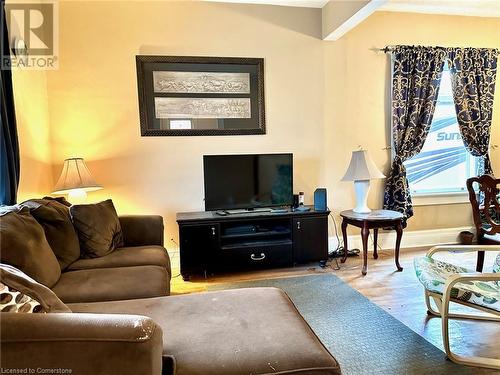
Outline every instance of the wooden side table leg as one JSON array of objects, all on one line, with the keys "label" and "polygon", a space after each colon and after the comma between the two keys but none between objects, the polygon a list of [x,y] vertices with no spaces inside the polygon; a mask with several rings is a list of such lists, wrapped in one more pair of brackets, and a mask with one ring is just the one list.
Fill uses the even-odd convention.
[{"label": "wooden side table leg", "polygon": [[378,251],[377,247],[378,235],[378,228],[374,228],[373,232],[374,242],[374,250],[373,257],[374,259],[378,259]]},{"label": "wooden side table leg", "polygon": [[399,259],[400,246],[403,232],[402,223],[403,222],[399,221],[396,226],[395,228],[397,236],[396,238],[395,257],[395,261],[398,271],[402,271],[404,269],[400,266]]},{"label": "wooden side table leg", "polygon": [[363,263],[362,274],[365,275],[367,274],[367,250],[369,233],[368,222],[365,221],[363,224],[363,227],[361,231],[362,240],[363,248]]},{"label": "wooden side table leg", "polygon": [[345,263],[346,259],[347,259],[348,251],[347,232],[347,227],[348,223],[344,220],[343,219],[341,226],[342,233],[343,237],[343,242],[344,254],[342,260],[341,258],[341,263]]}]

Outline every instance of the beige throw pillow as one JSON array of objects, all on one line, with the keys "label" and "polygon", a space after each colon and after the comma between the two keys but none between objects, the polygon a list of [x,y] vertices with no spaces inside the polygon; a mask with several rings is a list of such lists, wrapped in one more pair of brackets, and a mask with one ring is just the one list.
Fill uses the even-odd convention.
[{"label": "beige throw pillow", "polygon": [[25,312],[29,313],[44,312],[71,312],[71,310],[48,288],[34,280],[16,268],[5,264],[0,264],[0,312]]},{"label": "beige throw pillow", "polygon": [[40,303],[28,295],[26,295],[12,288],[5,285],[0,282],[0,312],[29,313],[45,313]]}]

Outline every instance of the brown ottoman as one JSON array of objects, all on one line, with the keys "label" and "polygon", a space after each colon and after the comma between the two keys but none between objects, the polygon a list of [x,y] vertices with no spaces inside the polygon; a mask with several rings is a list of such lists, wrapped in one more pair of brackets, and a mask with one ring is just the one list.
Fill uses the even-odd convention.
[{"label": "brown ottoman", "polygon": [[288,297],[282,290],[274,288],[249,288],[183,295],[123,301],[69,304],[72,312],[117,313],[144,315],[152,318],[163,329],[163,356],[172,358],[175,365],[175,374],[181,375],[238,374],[341,374],[340,368],[338,363],[323,345],[299,313]]}]

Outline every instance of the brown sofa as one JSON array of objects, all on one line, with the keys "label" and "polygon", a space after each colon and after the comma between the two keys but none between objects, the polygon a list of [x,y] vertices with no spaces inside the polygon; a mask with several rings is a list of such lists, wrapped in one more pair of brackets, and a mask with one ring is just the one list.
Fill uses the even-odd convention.
[{"label": "brown sofa", "polygon": [[169,256],[163,245],[163,220],[161,216],[121,216],[120,221],[124,235],[125,247],[119,248],[108,255],[99,258],[79,259],[68,266],[52,289],[64,303],[110,301],[165,296],[170,294],[170,276],[171,269]]},{"label": "brown sofa", "polygon": [[[1,313],[1,369],[70,369],[72,374],[150,374],[154,375],[169,374],[340,374],[340,366],[322,344],[283,291],[273,288],[258,288],[169,296],[170,266],[167,253],[163,247],[163,224],[160,216],[129,216],[120,218],[126,247],[100,258],[78,260],[69,265],[51,290],[25,276],[19,288],[24,294],[51,301],[46,314],[16,313]],[[6,273],[2,270],[2,282],[7,284]],[[49,310],[55,304],[57,309]]]}]

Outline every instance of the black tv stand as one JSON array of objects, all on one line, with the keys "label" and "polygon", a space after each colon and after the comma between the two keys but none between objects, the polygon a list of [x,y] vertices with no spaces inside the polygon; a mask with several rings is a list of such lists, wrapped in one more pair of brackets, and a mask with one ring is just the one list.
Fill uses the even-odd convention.
[{"label": "black tv stand", "polygon": [[213,211],[182,213],[177,213],[177,220],[179,227],[181,271],[184,280],[189,280],[191,275],[270,267],[290,266],[297,263],[305,263],[319,261],[324,264],[328,257],[328,219],[329,211],[315,211],[311,206],[309,211],[294,211],[290,209],[283,212],[275,212],[258,209],[251,211],[236,212],[222,216]]}]

